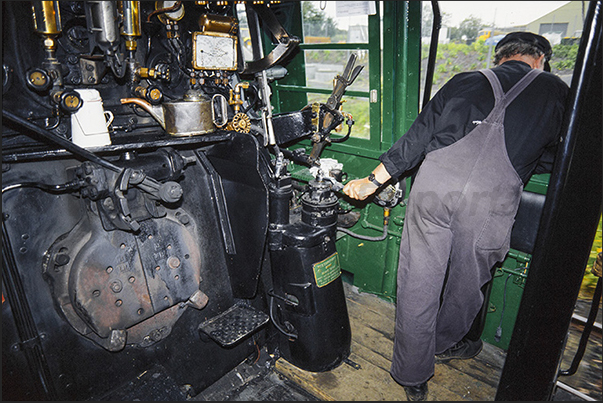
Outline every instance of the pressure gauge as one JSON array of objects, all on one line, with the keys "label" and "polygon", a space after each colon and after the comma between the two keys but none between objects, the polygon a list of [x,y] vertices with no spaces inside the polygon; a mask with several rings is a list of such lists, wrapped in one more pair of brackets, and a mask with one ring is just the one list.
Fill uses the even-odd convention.
[{"label": "pressure gauge", "polygon": [[195,69],[208,70],[237,70],[237,36],[213,32],[195,32],[193,35],[193,53],[194,51],[193,66]]}]

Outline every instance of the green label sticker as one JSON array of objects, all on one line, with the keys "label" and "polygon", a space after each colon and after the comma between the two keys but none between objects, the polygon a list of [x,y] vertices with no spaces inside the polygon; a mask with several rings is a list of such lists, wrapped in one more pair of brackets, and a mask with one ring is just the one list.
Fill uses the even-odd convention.
[{"label": "green label sticker", "polygon": [[339,277],[341,273],[338,255],[337,251],[335,253],[322,261],[317,263],[313,264],[313,269],[316,283],[319,288],[325,286]]}]

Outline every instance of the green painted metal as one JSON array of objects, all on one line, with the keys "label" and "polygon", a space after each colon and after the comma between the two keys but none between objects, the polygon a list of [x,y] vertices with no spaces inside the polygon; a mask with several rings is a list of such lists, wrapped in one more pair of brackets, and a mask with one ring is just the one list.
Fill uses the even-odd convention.
[{"label": "green painted metal", "polygon": [[[500,268],[495,272],[492,282],[492,287],[488,303],[489,307],[482,335],[483,340],[507,351],[512,334],[523,294],[524,285],[528,275],[532,255],[527,253],[518,251],[511,248]],[[546,195],[550,174],[534,175],[523,189],[527,191]],[[500,333],[497,338],[497,332]]]},{"label": "green painted metal", "polygon": [[[403,206],[396,206],[392,211],[386,239],[382,241],[367,241],[347,235],[337,240],[337,246],[343,259],[342,268],[353,274],[353,282],[361,291],[373,293],[387,300],[395,301],[397,267],[399,248],[405,210]],[[383,208],[379,207],[374,204],[370,204],[362,210],[360,221],[351,229],[357,234],[374,237],[383,234]],[[397,216],[397,220],[391,219]]]},{"label": "green painted metal", "polygon": [[[379,162],[378,158],[395,140],[404,134],[418,113],[419,95],[421,43],[420,39],[421,9],[420,2],[378,2],[378,7],[383,6],[383,11],[368,17],[369,31],[369,44],[301,44],[301,50],[342,50],[369,49],[368,68],[370,72],[369,91],[347,91],[344,98],[352,96],[366,99],[369,103],[370,139],[351,138],[343,143],[332,144],[323,151],[321,158],[332,158],[342,163],[349,179],[366,176]],[[382,241],[367,241],[339,233],[337,245],[344,277],[362,291],[376,294],[387,300],[395,301],[396,279],[400,240],[406,207],[402,203],[391,210],[387,238]],[[383,234],[383,208],[372,203],[346,200],[340,202],[360,212],[361,218],[351,229],[356,234],[373,237]],[[303,71],[289,68],[289,76],[273,86],[273,90],[278,96],[278,111],[284,111],[285,99],[295,94],[316,93],[328,95],[331,91],[306,87],[302,79]],[[291,165],[290,170],[294,179],[304,182],[311,178],[307,168]],[[308,153],[311,147],[310,141],[304,140],[290,149],[304,147]],[[305,105],[296,105],[291,110],[298,109]],[[288,32],[301,37],[301,32]]]},{"label": "green painted metal", "polygon": [[384,15],[391,17],[383,21],[384,38],[383,51],[383,103],[389,107],[383,109],[383,132],[381,148],[384,152],[399,138],[406,132],[418,114],[419,110],[419,98],[421,47],[421,2],[414,2],[384,2]]},{"label": "green painted metal", "polygon": [[501,267],[497,269],[493,277],[492,289],[488,304],[488,311],[486,318],[482,335],[483,340],[504,350],[508,349],[510,340],[512,335],[519,307],[523,294],[524,287],[528,274],[528,268],[531,257],[530,255],[511,249]]},{"label": "green painted metal", "polygon": [[375,2],[377,9],[376,14],[369,16],[369,64],[368,68],[370,73],[369,84],[370,91],[375,93],[374,100],[369,97],[370,129],[370,144],[367,148],[374,149],[379,149],[381,138],[382,119],[381,118],[381,94],[382,90],[381,85],[381,50],[380,13],[380,2]]},{"label": "green painted metal", "polygon": [[548,187],[549,180],[550,178],[550,174],[539,174],[537,175],[533,175],[530,180],[525,186],[524,190],[532,192],[546,195]]}]

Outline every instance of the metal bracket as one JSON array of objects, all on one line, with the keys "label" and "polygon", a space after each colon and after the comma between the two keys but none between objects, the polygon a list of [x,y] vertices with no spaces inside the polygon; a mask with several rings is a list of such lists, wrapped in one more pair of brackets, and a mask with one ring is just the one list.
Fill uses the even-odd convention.
[{"label": "metal bracket", "polygon": [[244,69],[239,73],[242,75],[253,75],[261,71],[268,69],[281,61],[290,54],[293,49],[299,44],[300,39],[294,36],[290,36],[282,26],[270,8],[265,4],[251,4],[252,8],[262,20],[264,24],[276,39],[278,44],[268,55],[258,60],[246,62]]}]

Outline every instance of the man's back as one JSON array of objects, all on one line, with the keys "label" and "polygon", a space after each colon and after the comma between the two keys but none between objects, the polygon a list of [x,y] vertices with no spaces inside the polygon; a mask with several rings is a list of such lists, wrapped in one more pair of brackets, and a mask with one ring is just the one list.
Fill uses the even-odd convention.
[{"label": "man's back", "polygon": [[[388,169],[395,166],[403,171],[409,169],[427,153],[451,144],[468,134],[478,122],[484,119],[494,106],[494,96],[490,85],[485,77],[478,71],[456,74],[433,98],[424,109],[406,134],[381,159]],[[519,95],[517,99],[508,106],[505,118],[505,140],[510,160],[525,184],[536,167],[543,150],[548,147],[554,147],[558,142],[568,88],[561,79],[550,73],[543,72],[534,82]],[[518,82],[530,70],[530,66],[520,61],[509,61],[493,69],[505,92]],[[551,155],[545,170],[550,170]],[[403,161],[412,162],[404,166]]]},{"label": "man's back", "polygon": [[[561,125],[565,107],[565,101],[569,90],[566,84],[558,77],[551,73],[543,72],[507,107],[504,124],[505,128],[505,141],[510,160],[522,179],[526,182],[536,165],[544,148],[555,146],[559,142]],[[471,106],[451,113],[460,114],[460,121],[465,123],[464,135],[474,127],[466,124],[485,118],[494,105],[494,99],[490,85],[480,72],[473,72],[460,75],[458,82],[459,88],[455,91],[450,91],[454,98],[460,97]],[[518,82],[531,69],[527,64],[517,61],[509,61],[493,69],[505,92]],[[458,85],[455,79],[450,85]]]}]

